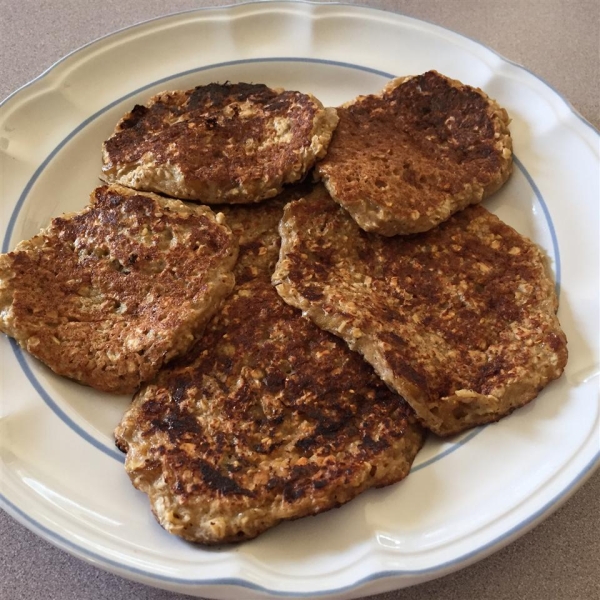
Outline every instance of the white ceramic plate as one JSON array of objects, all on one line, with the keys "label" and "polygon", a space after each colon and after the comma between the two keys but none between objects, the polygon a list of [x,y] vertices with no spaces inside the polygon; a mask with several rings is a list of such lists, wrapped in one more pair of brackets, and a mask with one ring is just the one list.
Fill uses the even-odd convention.
[{"label": "white ceramic plate", "polygon": [[62,212],[82,208],[98,179],[101,144],[124,111],[162,89],[191,87],[214,81],[250,81],[312,92],[330,106],[379,89],[392,76],[420,73],[432,68],[485,90],[507,108],[512,118],[516,169],[511,181],[485,205],[521,232],[535,239],[549,254],[560,290],[560,319],[569,339],[570,358],[565,375],[542,393],[537,400],[501,422],[444,442],[430,440],[417,458],[412,475],[401,484],[369,492],[337,511],[279,526],[251,542],[215,550],[197,548],[165,533],[152,519],[146,497],[132,488],[112,441],[112,432],[130,399],[103,395],[56,376],[5,337],[0,338],[2,417],[0,422],[1,482],[4,508],[23,524],[61,548],[96,565],[135,580],[185,593],[217,598],[318,597],[350,598],[414,584],[442,575],[483,558],[533,527],[569,496],[598,465],[598,135],[559,95],[530,73],[465,37],[411,18],[352,6],[271,3],[189,12],[149,22],[98,40],[70,55],[0,106],[1,238],[4,253]]}]

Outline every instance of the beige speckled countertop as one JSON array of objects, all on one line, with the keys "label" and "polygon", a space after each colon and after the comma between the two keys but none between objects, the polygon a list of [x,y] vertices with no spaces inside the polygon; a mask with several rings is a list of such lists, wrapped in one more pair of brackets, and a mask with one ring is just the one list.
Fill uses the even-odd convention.
[{"label": "beige speckled countertop", "polygon": [[[361,4],[392,10],[427,20],[474,38],[534,72],[557,90],[597,129],[600,125],[600,6],[597,0],[529,0],[525,2],[514,0],[432,0],[421,2],[406,0],[362,0]],[[530,533],[488,558],[455,574],[411,588],[372,597],[381,600],[422,600],[427,599],[476,600],[592,600],[600,597],[600,472],[597,472],[561,509]],[[64,55],[97,37],[143,20],[186,9],[230,3],[201,0],[141,0],[90,2],[70,0],[0,0],[0,100],[35,77]],[[0,512],[0,600],[174,600],[188,597],[137,584],[97,569],[55,548]]]}]

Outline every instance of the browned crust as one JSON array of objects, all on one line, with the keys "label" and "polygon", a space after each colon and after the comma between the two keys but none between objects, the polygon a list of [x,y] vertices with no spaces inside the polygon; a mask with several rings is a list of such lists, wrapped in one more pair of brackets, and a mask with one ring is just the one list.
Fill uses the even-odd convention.
[{"label": "browned crust", "polygon": [[238,287],[209,327],[193,354],[196,358],[161,373],[157,382],[142,389],[116,432],[119,445],[128,450],[126,468],[135,486],[149,495],[154,514],[165,529],[190,541],[212,544],[250,539],[281,521],[317,514],[345,503],[366,489],[390,484],[405,478],[423,439],[413,413],[400,397],[390,391],[358,355],[348,350],[342,341],[322,331],[282,302],[269,282],[257,278]]},{"label": "browned crust", "polygon": [[512,168],[512,142],[508,128],[509,120],[507,112],[482,91],[446,77],[433,70],[422,75],[396,79],[389,83],[379,95],[362,96],[338,109],[340,120],[324,160],[318,163],[316,171],[333,198],[346,208],[363,229],[388,236],[427,231],[468,205],[479,202],[500,188],[510,175]]},{"label": "browned crust", "polygon": [[352,349],[359,351],[389,385],[407,399],[423,423],[438,435],[449,435],[479,424],[494,421],[534,398],[545,385],[562,374],[567,358],[566,338],[556,317],[557,299],[541,249],[478,205],[465,209],[435,229],[423,234],[391,238],[364,233],[321,187],[306,198],[288,205],[279,229],[283,239],[280,259],[273,280],[282,298],[302,310],[318,325],[342,337]]},{"label": "browned crust", "polygon": [[113,135],[103,145],[103,171],[105,178],[138,189],[165,193],[173,197],[210,203],[251,203],[272,197],[282,191],[284,185],[302,179],[317,159],[323,157],[337,123],[336,109],[325,109],[319,101],[309,94],[269,88],[262,84],[213,84],[184,91],[165,92],[152,97],[145,106],[137,105],[119,122]]},{"label": "browned crust", "polygon": [[115,393],[132,393],[145,381],[153,377],[163,363],[186,351],[200,333],[224,296],[232,290],[234,282],[231,271],[237,257],[237,245],[229,229],[220,224],[210,209],[166,200],[153,194],[143,194],[118,186],[96,188],[91,197],[91,204],[80,212],[56,218],[34,238],[20,243],[13,252],[0,256],[0,330],[13,337],[26,349],[57,373],[104,391]]},{"label": "browned crust", "polygon": [[351,352],[341,340],[321,330],[279,298],[269,279],[278,254],[278,240],[273,242],[283,203],[275,199],[265,206],[265,211],[229,209],[227,217],[233,231],[244,231],[240,241],[240,283],[208,326],[192,353],[161,372],[157,380],[138,393],[115,434],[119,446],[127,451],[126,468],[135,486],[148,494],[154,514],[165,530],[189,540],[209,545],[252,538],[281,521],[313,515],[341,505],[368,488],[389,485],[405,477],[423,441],[423,433],[408,405],[387,387],[358,354]]}]

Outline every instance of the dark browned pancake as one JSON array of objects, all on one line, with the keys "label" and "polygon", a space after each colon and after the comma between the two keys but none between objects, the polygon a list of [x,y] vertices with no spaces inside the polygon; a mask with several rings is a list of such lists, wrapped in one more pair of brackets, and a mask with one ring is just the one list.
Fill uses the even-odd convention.
[{"label": "dark browned pancake", "polygon": [[448,218],[455,212],[488,196],[499,188],[510,175],[512,167],[512,143],[508,128],[507,112],[480,90],[447,78],[433,70],[420,76],[399,78],[387,85],[380,95],[361,96],[338,109],[340,120],[325,158],[317,166],[317,172],[333,198],[349,211],[362,229],[388,236],[426,231]]},{"label": "dark browned pancake", "polygon": [[227,209],[227,220],[234,232],[240,232],[240,260],[236,269],[237,286],[190,355],[160,373],[156,381],[141,389],[116,432],[117,445],[127,451],[126,468],[135,486],[147,494],[157,520],[167,531],[191,541],[210,544],[250,539],[283,520],[317,514],[347,502],[366,489],[391,484],[405,477],[423,441],[423,432],[407,404],[381,381],[368,364],[336,337],[318,328],[281,300],[269,280],[280,249],[277,228],[284,203],[277,199],[259,207]]},{"label": "dark browned pancake", "polygon": [[566,338],[556,317],[557,297],[543,254],[537,246],[480,206],[469,207],[427,233],[389,238],[363,232],[321,185],[310,196],[287,205],[280,227],[282,238],[281,256],[273,280],[281,296],[323,328],[342,337],[352,349],[359,351],[391,387],[404,396],[426,426],[439,435],[453,434],[473,426],[494,421],[532,400],[544,386],[561,375],[567,360]]},{"label": "dark browned pancake", "polygon": [[237,244],[231,233],[208,207],[192,206],[116,186],[97,188],[91,195],[91,205],[80,212],[56,218],[36,236],[19,244],[13,252],[0,256],[0,330],[13,337],[26,349],[56,372],[103,391],[115,393],[133,393],[142,382],[152,378],[164,363],[189,349],[234,283],[232,272],[237,253]]},{"label": "dark browned pancake", "polygon": [[338,121],[335,109],[327,109],[310,94],[269,88],[261,84],[213,84],[184,91],[165,92],[151,98],[145,106],[137,105],[119,122],[113,135],[105,142],[103,150],[103,172],[107,180],[138,189],[164,193],[174,197],[208,203],[251,203],[272,197],[282,191],[284,185],[301,180],[317,159],[323,157]]}]

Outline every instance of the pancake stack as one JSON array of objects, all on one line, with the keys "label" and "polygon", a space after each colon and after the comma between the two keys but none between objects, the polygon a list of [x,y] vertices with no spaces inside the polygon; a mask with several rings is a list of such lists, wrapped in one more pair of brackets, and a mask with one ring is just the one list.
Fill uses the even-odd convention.
[{"label": "pancake stack", "polygon": [[93,192],[91,204],[79,213],[56,218],[47,229],[0,258],[0,328],[59,374],[107,392],[135,394],[114,435],[133,485],[148,495],[153,513],[164,529],[189,541],[210,545],[251,539],[280,522],[319,513],[346,503],[367,489],[396,483],[407,476],[428,430],[442,437],[497,420],[528,402],[563,371],[567,360],[566,339],[555,314],[559,305],[542,250],[478,204],[504,184],[513,169],[508,113],[482,91],[432,71],[391,81],[379,94],[359,97],[337,109],[326,108],[310,94],[245,83],[214,84],[160,94],[126,114],[103,146],[103,176],[107,183]]}]

